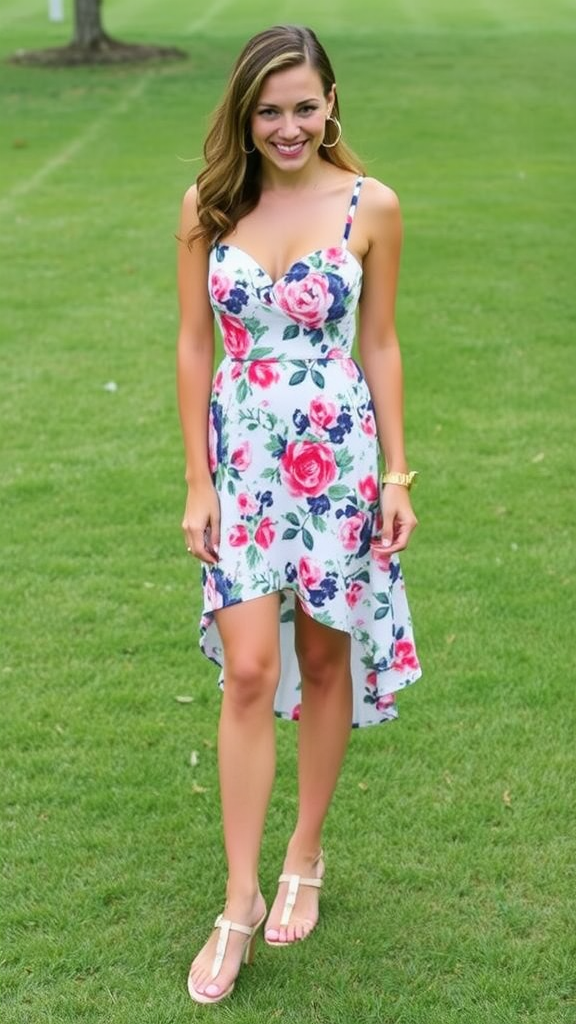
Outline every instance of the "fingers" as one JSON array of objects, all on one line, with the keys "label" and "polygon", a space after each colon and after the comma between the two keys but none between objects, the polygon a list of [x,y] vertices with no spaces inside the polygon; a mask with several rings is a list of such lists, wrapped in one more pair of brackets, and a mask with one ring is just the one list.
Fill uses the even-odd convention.
[{"label": "fingers", "polygon": [[411,517],[403,520],[387,518],[384,521],[381,533],[380,538],[373,542],[373,546],[384,554],[391,555],[405,549],[408,545],[411,534],[417,525],[417,521],[416,517]]},{"label": "fingers", "polygon": [[193,527],[185,523],[183,525],[184,537],[188,553],[208,564],[217,564],[219,560],[218,549],[218,543],[214,540],[215,535],[219,540],[219,526],[215,529],[209,525],[205,527]]}]

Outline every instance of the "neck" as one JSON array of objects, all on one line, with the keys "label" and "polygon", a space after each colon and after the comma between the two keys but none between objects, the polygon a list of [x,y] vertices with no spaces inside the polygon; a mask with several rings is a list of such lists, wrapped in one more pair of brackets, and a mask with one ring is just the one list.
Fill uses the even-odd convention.
[{"label": "neck", "polygon": [[315,190],[325,180],[328,163],[319,156],[310,161],[299,171],[285,172],[271,164],[265,163],[262,168],[262,191],[270,191],[291,193],[298,191]]}]

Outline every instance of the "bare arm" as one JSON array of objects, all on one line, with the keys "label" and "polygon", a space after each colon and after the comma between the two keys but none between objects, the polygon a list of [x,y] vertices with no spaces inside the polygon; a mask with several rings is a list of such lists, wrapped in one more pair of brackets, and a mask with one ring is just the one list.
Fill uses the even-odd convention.
[{"label": "bare arm", "polygon": [[[400,349],[395,326],[395,305],[402,239],[402,227],[399,203],[395,193],[379,183],[370,181],[370,246],[364,261],[364,282],[360,305],[359,349],[368,387],[373,400],[379,441],[388,471],[405,473],[407,469],[404,441],[403,408],[403,381]],[[417,522],[412,510],[407,489],[397,485],[386,485],[382,495],[383,530],[382,542],[390,554],[404,548]]]},{"label": "bare arm", "polygon": [[213,317],[208,294],[208,252],[202,241],[196,241],[189,251],[185,239],[197,222],[196,189],[194,185],[184,196],[179,230],[178,267],[178,288],[180,311],[180,324],[177,349],[177,383],[178,401],[185,453],[188,493],[184,518],[182,525],[187,545],[195,555],[208,562],[215,562],[219,540],[219,503],[211,478],[208,453],[208,418],[214,353]]}]

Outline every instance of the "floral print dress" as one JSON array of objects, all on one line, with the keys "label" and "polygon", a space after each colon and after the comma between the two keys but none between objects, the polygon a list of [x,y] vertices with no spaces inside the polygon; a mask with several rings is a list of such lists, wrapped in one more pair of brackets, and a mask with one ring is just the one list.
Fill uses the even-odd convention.
[{"label": "floral print dress", "polygon": [[361,369],[350,355],[355,333],[355,314],[362,283],[362,267],[346,246],[363,179],[357,178],[340,246],[312,251],[296,261],[276,283],[248,253],[231,244],[216,244],[210,254],[209,295],[223,338],[225,355],[214,376],[209,413],[209,463],[221,505],[221,539],[218,565],[203,565],[203,610],[199,642],[205,655],[222,667],[223,650],[213,611],[279,591],[282,676],[275,697],[276,714],[296,721],[300,715],[301,683],[294,647],[295,599],[315,621],[350,634],[354,726],[362,726],[396,718],[395,692],[420,677],[402,574],[397,556],[385,557],[372,551],[369,543],[379,528],[378,448],[373,404]]}]

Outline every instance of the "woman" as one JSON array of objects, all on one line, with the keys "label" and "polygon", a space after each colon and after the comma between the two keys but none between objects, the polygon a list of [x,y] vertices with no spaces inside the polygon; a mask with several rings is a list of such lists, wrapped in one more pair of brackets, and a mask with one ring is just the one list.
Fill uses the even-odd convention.
[{"label": "woman", "polygon": [[[265,941],[281,947],[307,937],[317,923],[319,894],[324,868],[320,835],[352,727],[395,718],[394,692],[420,676],[397,553],[405,547],[416,524],[408,493],[414,474],[408,472],[403,443],[401,362],[394,324],[394,305],[401,241],[400,215],[396,195],[379,181],[363,177],[359,162],[342,141],[334,74],[327,56],[311,29],[275,26],[250,40],[240,55],[206,141],[204,170],[184,198],[180,231],[179,284],[181,308],[178,377],[188,490],[183,526],[187,550],[203,563],[202,650],[222,668],[223,699],[219,729],[219,770],[228,875],[226,909],[190,968],[188,991],[196,1002],[215,1003],[231,994],[242,960],[251,960],[256,932],[265,921]],[[259,852],[275,766],[273,713],[299,721],[299,812],[269,916],[258,883]],[[213,314],[223,335],[225,355],[213,380]],[[350,356],[358,305],[362,372]],[[378,483],[378,444],[387,465],[381,490]]]}]

